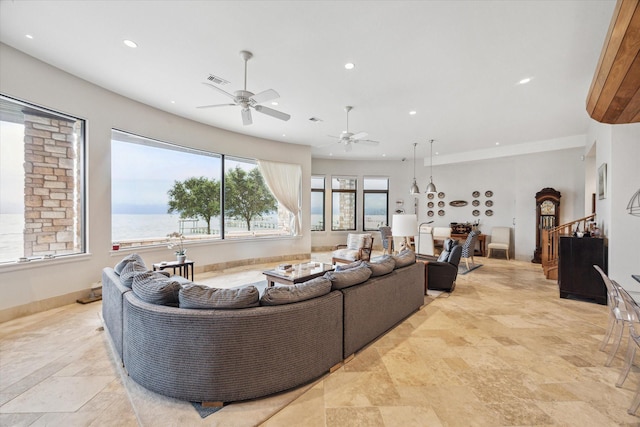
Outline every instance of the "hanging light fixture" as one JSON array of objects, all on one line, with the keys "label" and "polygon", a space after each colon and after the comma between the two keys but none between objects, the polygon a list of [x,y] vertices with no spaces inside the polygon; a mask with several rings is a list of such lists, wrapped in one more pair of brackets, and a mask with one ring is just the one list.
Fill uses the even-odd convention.
[{"label": "hanging light fixture", "polygon": [[636,216],[640,216],[640,188],[631,198],[627,206],[628,213],[631,215]]},{"label": "hanging light fixture", "polygon": [[430,160],[430,181],[427,187],[425,192],[428,193],[437,193],[437,190],[432,178],[433,162],[433,145],[434,139],[430,140],[431,149]]},{"label": "hanging light fixture", "polygon": [[415,156],[417,143],[414,143],[413,164],[413,182],[410,189],[410,194],[415,195],[419,194],[420,192],[419,187],[418,189],[416,178],[415,168],[416,154]]}]

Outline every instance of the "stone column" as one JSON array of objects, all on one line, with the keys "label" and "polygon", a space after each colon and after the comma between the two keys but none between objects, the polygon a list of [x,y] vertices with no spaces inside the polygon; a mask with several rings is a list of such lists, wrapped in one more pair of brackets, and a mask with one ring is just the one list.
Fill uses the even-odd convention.
[{"label": "stone column", "polygon": [[24,117],[25,133],[24,139],[25,151],[25,205],[24,256],[28,257],[74,253],[80,246],[81,232],[78,225],[81,214],[78,209],[79,205],[78,164],[77,159],[76,122],[44,114],[26,112]]}]

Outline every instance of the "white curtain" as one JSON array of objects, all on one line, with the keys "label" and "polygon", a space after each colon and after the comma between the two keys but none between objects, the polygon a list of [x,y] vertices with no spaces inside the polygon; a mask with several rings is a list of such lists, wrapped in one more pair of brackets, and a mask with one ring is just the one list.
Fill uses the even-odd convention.
[{"label": "white curtain", "polygon": [[293,235],[299,235],[301,228],[301,182],[302,174],[300,165],[268,161],[262,160],[258,160],[258,165],[268,187],[280,204],[284,206],[292,215],[290,226]]}]

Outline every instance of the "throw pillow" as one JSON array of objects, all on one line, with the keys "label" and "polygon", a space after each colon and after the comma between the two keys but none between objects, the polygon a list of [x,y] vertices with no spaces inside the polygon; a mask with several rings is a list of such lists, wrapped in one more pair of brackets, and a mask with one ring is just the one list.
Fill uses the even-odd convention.
[{"label": "throw pillow", "polygon": [[364,264],[372,271],[371,277],[375,277],[384,275],[392,272],[395,268],[396,262],[392,256],[388,255],[385,255],[377,258]]},{"label": "throw pillow", "polygon": [[263,295],[260,299],[260,304],[266,306],[287,304],[307,300],[328,294],[331,290],[332,282],[324,277],[320,277],[301,283],[290,285],[275,286],[266,288]]},{"label": "throw pillow", "polygon": [[179,293],[179,304],[181,308],[198,309],[239,309],[259,306],[259,291],[255,286],[251,285],[235,289],[229,289],[213,288],[196,284],[183,286]]},{"label": "throw pillow", "polygon": [[128,288],[132,287],[133,280],[135,275],[139,273],[146,272],[147,270],[146,266],[142,263],[135,261],[126,263],[121,271],[120,276],[121,283]]},{"label": "throw pillow", "polygon": [[165,305],[177,305],[178,301],[178,294],[181,288],[180,283],[167,277],[159,272],[149,271],[137,273],[133,278],[132,291],[142,300],[152,304]]},{"label": "throw pillow", "polygon": [[398,255],[394,255],[393,258],[395,261],[395,269],[407,266],[415,263],[416,259],[415,252],[409,249],[402,250]]},{"label": "throw pillow", "polygon": [[335,269],[335,271],[342,271],[358,267],[362,264],[362,261],[360,260],[344,265],[337,265]]},{"label": "throw pillow", "polygon": [[146,268],[145,264],[141,256],[136,253],[133,253],[128,255],[119,262],[114,268],[115,273],[119,276],[126,265],[133,262],[137,262],[141,265]]},{"label": "throw pillow", "polygon": [[332,271],[325,273],[324,277],[331,281],[332,285],[332,289],[340,289],[355,285],[366,281],[370,277],[372,273],[370,269],[364,265],[343,271]]}]

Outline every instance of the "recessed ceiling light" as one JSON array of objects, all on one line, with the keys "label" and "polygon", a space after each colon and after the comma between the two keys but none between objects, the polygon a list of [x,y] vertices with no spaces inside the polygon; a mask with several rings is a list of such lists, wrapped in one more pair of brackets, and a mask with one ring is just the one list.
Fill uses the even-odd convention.
[{"label": "recessed ceiling light", "polygon": [[122,42],[127,46],[131,48],[136,48],[139,46],[133,41],[127,39]]},{"label": "recessed ceiling light", "polygon": [[498,146],[500,145],[500,142],[496,142],[495,145]]},{"label": "recessed ceiling light", "polygon": [[282,134],[283,137],[286,137],[286,134]]},{"label": "recessed ceiling light", "polygon": [[355,65],[354,63],[346,63],[344,67],[346,68],[344,69],[350,70],[354,69]]},{"label": "recessed ceiling light", "polygon": [[413,110],[409,112],[409,115],[415,115],[418,113],[414,110]]},{"label": "recessed ceiling light", "polygon": [[386,157],[386,154],[384,153],[383,152],[382,157]]},{"label": "recessed ceiling light", "polygon": [[271,105],[277,106],[278,105],[279,105],[277,101],[273,101],[272,103],[271,101]]},{"label": "recessed ceiling light", "polygon": [[435,152],[435,155],[439,155],[439,152]]},{"label": "recessed ceiling light", "polygon": [[520,85],[529,83],[532,79],[533,78],[528,77],[526,78],[524,78],[519,81],[518,84],[520,84]]},{"label": "recessed ceiling light", "polygon": [[330,151],[329,156],[333,156],[333,153],[331,152]]},{"label": "recessed ceiling light", "polygon": [[34,37],[30,34],[26,34],[25,37],[29,39],[33,39]]}]

